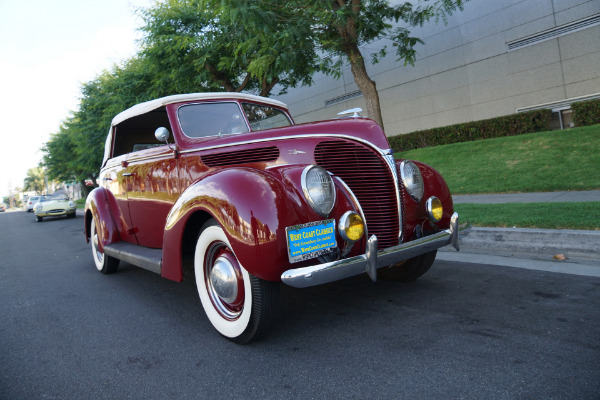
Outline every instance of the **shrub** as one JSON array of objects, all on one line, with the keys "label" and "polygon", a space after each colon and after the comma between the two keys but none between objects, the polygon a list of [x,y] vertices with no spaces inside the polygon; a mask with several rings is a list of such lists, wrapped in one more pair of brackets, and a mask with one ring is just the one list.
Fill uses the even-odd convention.
[{"label": "shrub", "polygon": [[592,100],[574,103],[570,104],[573,111],[573,121],[576,126],[587,126],[591,125],[600,124],[600,99],[595,99],[597,100]]},{"label": "shrub", "polygon": [[544,131],[549,129],[549,124],[552,114],[551,110],[543,109],[484,120],[476,121],[420,131],[388,137],[388,141],[395,152],[406,151],[426,147],[431,147],[439,145],[470,141]]}]

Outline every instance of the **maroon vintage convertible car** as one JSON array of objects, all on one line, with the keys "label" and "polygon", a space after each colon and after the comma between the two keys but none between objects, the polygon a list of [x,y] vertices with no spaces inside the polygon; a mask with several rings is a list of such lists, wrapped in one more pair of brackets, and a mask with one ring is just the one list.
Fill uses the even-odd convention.
[{"label": "maroon vintage convertible car", "polygon": [[171,96],[139,104],[114,117],[105,145],[105,154],[99,177],[100,187],[92,191],[86,201],[85,230],[97,269],[103,273],[116,272],[120,259],[175,281],[182,281],[186,265],[193,265],[200,300],[209,319],[220,334],[239,343],[246,343],[267,331],[277,313],[280,282],[296,287],[318,285],[366,272],[375,281],[378,277],[407,281],[416,279],[430,268],[440,247],[451,244],[458,249],[459,236],[469,233],[469,225],[459,225],[448,187],[440,175],[426,164],[405,160],[395,160],[384,133],[375,122],[359,116],[295,125],[284,103],[240,93],[204,93]]}]

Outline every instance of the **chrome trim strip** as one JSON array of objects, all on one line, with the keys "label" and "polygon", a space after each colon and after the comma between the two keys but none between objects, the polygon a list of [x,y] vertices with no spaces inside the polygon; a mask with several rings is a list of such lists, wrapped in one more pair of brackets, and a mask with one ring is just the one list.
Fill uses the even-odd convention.
[{"label": "chrome trim strip", "polygon": [[[304,138],[328,138],[337,137],[360,142],[376,150],[380,155],[384,156],[384,151],[379,148],[370,142],[366,140],[349,135],[317,134],[302,134],[300,135],[294,135],[260,139],[249,140],[227,144],[192,149],[180,151],[179,154],[183,154],[216,149],[221,148],[225,148],[249,144],[254,144],[264,142],[277,141]],[[258,132],[265,132],[263,131],[255,131]]]},{"label": "chrome trim strip", "polygon": [[354,206],[356,211],[359,213],[361,218],[362,218],[364,225],[364,235],[368,237],[368,226],[363,210],[354,193],[340,177],[333,175],[334,180],[336,180],[339,184],[343,186],[348,193],[350,194],[351,198],[352,199],[350,199]]},{"label": "chrome trim strip", "polygon": [[[169,153],[165,153],[161,155],[156,155],[137,158],[127,159],[127,163],[131,164],[132,163],[139,162],[148,161],[156,159],[161,159],[174,158],[172,148]],[[129,153],[127,154],[131,154],[133,153]]]},{"label": "chrome trim strip", "polygon": [[402,204],[400,196],[400,190],[398,174],[392,148],[383,152],[383,157],[391,171],[394,178],[394,183],[396,190],[395,192],[396,194],[398,208],[399,228],[399,232],[398,241],[400,242],[403,235],[402,228]]},{"label": "chrome trim strip", "polygon": [[450,228],[429,236],[377,251],[376,237],[372,236],[369,240],[370,244],[367,249],[367,253],[349,258],[307,267],[286,270],[281,276],[282,282],[293,287],[303,288],[331,282],[353,276],[366,272],[372,277],[376,278],[375,269],[391,265],[398,262],[412,258],[451,244],[459,250],[459,238],[468,235],[472,226],[467,223],[460,225],[458,214],[454,213],[451,220]]}]

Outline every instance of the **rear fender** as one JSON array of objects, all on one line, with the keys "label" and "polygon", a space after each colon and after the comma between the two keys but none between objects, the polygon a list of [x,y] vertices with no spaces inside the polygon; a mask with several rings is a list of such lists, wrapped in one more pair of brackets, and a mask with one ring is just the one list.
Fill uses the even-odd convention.
[{"label": "rear fender", "polygon": [[118,215],[118,209],[116,203],[112,194],[102,187],[98,187],[91,191],[86,200],[85,211],[85,231],[86,241],[89,242],[90,238],[91,223],[94,218],[97,222],[97,231],[100,239],[98,245],[100,251],[102,251],[104,246],[108,244],[120,241],[122,236],[126,231],[124,225],[115,223],[114,215]]}]

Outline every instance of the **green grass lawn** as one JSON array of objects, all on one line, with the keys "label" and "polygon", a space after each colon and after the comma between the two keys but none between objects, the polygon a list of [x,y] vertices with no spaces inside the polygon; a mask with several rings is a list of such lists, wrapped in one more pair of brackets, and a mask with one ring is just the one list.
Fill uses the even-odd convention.
[{"label": "green grass lawn", "polygon": [[[544,132],[426,148],[396,154],[396,158],[406,158],[421,161],[436,168],[446,180],[453,194],[467,194],[587,190],[600,190],[600,125],[567,130]],[[561,229],[600,229],[600,202],[582,203],[456,204],[455,208],[463,221],[468,220],[475,226],[519,227]]]},{"label": "green grass lawn", "polygon": [[497,204],[455,204],[455,209],[463,221],[468,220],[473,226],[496,227],[519,227],[553,229],[573,229],[600,230],[600,202],[589,202],[571,203],[562,202],[558,203],[519,203]]},{"label": "green grass lawn", "polygon": [[395,154],[397,158],[406,158],[421,161],[436,168],[446,180],[453,194],[528,192],[600,189],[600,125],[567,130],[544,132],[425,148]]}]

